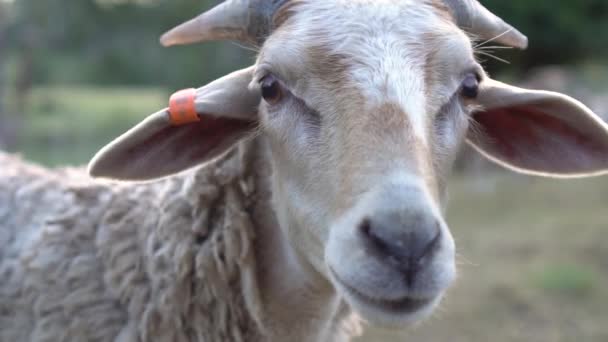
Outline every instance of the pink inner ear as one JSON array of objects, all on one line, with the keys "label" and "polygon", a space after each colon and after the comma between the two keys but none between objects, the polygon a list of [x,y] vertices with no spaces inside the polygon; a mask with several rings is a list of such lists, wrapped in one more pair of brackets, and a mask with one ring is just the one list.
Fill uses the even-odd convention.
[{"label": "pink inner ear", "polygon": [[112,164],[119,165],[122,172],[114,176],[120,178],[121,174],[126,179],[135,179],[140,175],[150,178],[160,177],[176,173],[215,157],[227,149],[244,135],[248,133],[254,124],[247,121],[206,116],[203,121],[180,126],[168,126],[151,135],[139,143],[124,150]]},{"label": "pink inner ear", "polygon": [[487,153],[503,162],[521,168],[534,171],[562,173],[576,173],[595,166],[601,161],[606,161],[607,145],[605,141],[596,139],[592,132],[585,134],[581,128],[570,123],[577,120],[566,121],[557,116],[549,115],[532,106],[520,106],[495,109],[489,111],[476,113],[474,117],[481,134],[471,138],[472,142]]}]

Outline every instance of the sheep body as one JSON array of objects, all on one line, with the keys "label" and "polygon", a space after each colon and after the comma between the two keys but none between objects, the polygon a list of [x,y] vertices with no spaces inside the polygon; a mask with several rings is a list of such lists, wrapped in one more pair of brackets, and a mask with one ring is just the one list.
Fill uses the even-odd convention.
[{"label": "sheep body", "polygon": [[246,171],[243,155],[234,151],[210,165],[157,182],[141,184],[115,184],[91,180],[79,169],[49,171],[0,152],[0,297],[0,341],[257,341],[262,339],[259,298],[255,274],[254,231],[248,212],[255,196],[252,179]]}]

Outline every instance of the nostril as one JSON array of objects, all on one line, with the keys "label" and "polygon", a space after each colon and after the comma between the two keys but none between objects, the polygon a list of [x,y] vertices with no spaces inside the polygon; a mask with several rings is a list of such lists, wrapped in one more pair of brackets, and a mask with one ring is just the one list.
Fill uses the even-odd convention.
[{"label": "nostril", "polygon": [[369,237],[371,233],[371,220],[368,218],[364,218],[366,219],[363,219],[359,226],[359,229],[361,232],[365,237]]},{"label": "nostril", "polygon": [[388,246],[383,240],[383,238],[377,234],[377,232],[373,229],[372,222],[370,218],[366,218],[361,221],[359,226],[359,230],[365,243],[376,250],[382,253],[386,255]]},{"label": "nostril", "polygon": [[441,229],[438,223],[437,223],[436,227],[436,231],[433,237],[430,241],[422,250],[420,254],[421,255],[416,256],[416,259],[419,260],[427,256],[432,255],[433,255],[434,251],[436,251],[439,245],[442,236]]}]

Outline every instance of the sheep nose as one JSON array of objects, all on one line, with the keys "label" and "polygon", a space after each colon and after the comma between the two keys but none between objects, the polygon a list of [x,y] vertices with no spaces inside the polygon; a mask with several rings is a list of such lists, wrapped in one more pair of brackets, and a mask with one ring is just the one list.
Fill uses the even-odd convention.
[{"label": "sheep nose", "polygon": [[380,258],[384,259],[395,268],[404,274],[409,282],[413,281],[417,272],[425,267],[432,261],[435,251],[439,248],[441,237],[441,227],[439,222],[432,214],[420,213],[409,214],[397,213],[381,213],[364,219],[359,226],[361,236],[371,252]]}]

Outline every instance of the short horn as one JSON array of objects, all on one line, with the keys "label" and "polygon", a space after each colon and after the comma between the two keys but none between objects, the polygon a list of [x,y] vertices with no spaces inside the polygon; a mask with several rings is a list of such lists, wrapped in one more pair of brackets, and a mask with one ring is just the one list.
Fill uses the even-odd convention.
[{"label": "short horn", "polygon": [[476,0],[444,0],[461,28],[470,32],[486,40],[495,41],[502,44],[522,49],[526,49],[528,45],[528,40],[526,36],[491,12]]},{"label": "short horn", "polygon": [[242,41],[247,39],[247,33],[249,14],[249,10],[248,1],[227,1],[193,19],[178,26],[166,33],[161,38],[161,44],[165,46],[188,44],[205,41],[224,40],[238,40]]},{"label": "short horn", "polygon": [[228,40],[235,40],[248,43],[260,44],[270,32],[273,13],[288,0],[228,0],[212,9],[189,21],[180,25],[161,36],[161,44],[168,46],[197,43],[205,41]]}]

